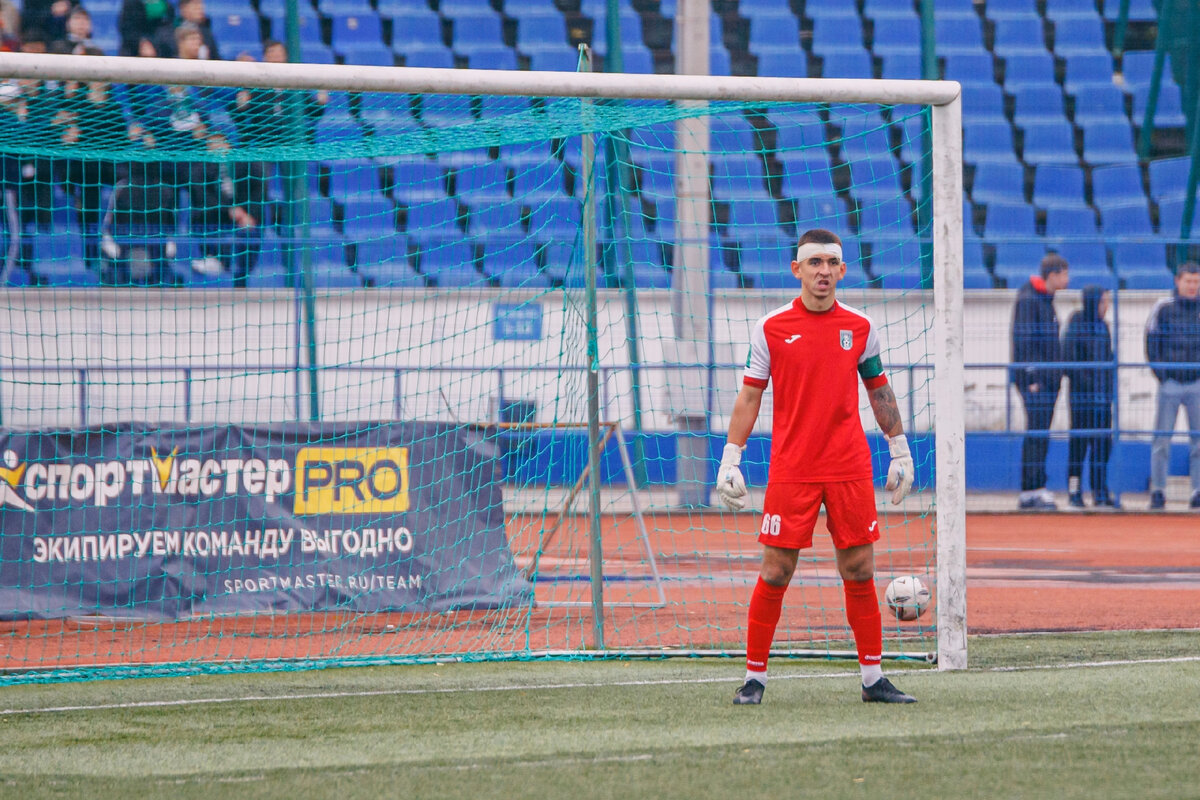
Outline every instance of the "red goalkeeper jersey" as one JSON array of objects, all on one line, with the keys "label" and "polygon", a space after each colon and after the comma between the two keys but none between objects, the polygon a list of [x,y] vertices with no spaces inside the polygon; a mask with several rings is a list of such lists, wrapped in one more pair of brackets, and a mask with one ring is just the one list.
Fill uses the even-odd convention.
[{"label": "red goalkeeper jersey", "polygon": [[810,312],[799,298],[756,321],[752,334],[743,383],[765,389],[773,381],[774,405],[769,483],[794,483],[853,480],[873,477],[871,458],[859,413],[859,378],[869,390],[887,383],[880,357],[880,346],[874,323],[864,312],[837,302],[826,312]]}]

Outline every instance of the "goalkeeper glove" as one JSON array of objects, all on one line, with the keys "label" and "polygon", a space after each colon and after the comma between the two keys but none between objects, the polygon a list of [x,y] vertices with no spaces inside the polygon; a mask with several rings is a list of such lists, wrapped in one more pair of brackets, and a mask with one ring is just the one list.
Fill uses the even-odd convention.
[{"label": "goalkeeper glove", "polygon": [[728,443],[724,447],[721,463],[718,472],[716,490],[718,496],[725,505],[732,510],[742,510],[746,504],[747,489],[743,475],[740,469],[741,458],[744,447]]},{"label": "goalkeeper glove", "polygon": [[894,437],[889,438],[888,442],[891,459],[885,489],[893,490],[892,503],[899,505],[908,494],[912,486],[914,478],[914,466],[907,439],[903,433]]}]

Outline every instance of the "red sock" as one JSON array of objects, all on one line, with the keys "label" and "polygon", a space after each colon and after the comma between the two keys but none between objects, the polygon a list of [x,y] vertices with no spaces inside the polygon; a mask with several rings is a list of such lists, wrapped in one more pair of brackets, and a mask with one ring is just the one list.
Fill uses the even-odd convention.
[{"label": "red sock", "polygon": [[860,664],[877,665],[881,663],[882,643],[882,626],[881,615],[873,580],[861,581],[853,581],[845,580],[844,585],[847,619],[854,635],[858,657]]},{"label": "red sock", "polygon": [[768,584],[760,576],[752,593],[749,609],[747,631],[747,670],[758,672],[766,671],[769,652],[777,624],[781,614],[782,603],[787,587]]}]

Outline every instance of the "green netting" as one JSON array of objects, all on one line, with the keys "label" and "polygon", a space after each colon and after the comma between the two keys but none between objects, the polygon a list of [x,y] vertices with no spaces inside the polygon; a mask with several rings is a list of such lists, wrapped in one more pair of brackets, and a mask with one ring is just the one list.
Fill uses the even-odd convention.
[{"label": "green netting", "polygon": [[[798,293],[789,266],[799,232],[821,226],[842,235],[850,268],[839,297],[873,316],[918,462],[918,492],[900,510],[880,503],[879,591],[893,575],[918,574],[934,585],[931,300],[928,287],[928,175],[920,167],[927,109],[865,105],[659,102],[23,82],[8,83],[0,103],[8,250],[0,327],[0,521],[0,623],[6,632],[0,681],[324,666],[438,659],[730,652],[743,648],[746,605],[758,567],[757,516],[718,511],[711,488],[753,321]],[[776,642],[781,649],[829,655],[851,649],[829,538],[820,534],[790,589]],[[885,619],[888,652],[922,656],[934,648],[933,608],[914,624]],[[596,368],[601,476],[596,517],[589,512],[588,368]],[[766,481],[771,409],[766,403],[745,462],[756,508]],[[864,397],[861,410],[883,479],[887,453]],[[602,560],[590,559],[598,518]]]}]

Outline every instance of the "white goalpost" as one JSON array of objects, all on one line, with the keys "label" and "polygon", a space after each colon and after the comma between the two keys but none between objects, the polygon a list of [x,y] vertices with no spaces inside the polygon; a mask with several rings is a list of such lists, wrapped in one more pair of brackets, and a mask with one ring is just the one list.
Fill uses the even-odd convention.
[{"label": "white goalpost", "polygon": [[[486,71],[0,53],[0,79],[59,81],[405,95],[412,98],[443,96],[581,99],[581,131],[602,130],[606,101],[669,101],[683,111],[669,121],[682,140],[704,143],[708,148],[708,121],[698,109],[721,102],[747,108],[757,104],[917,106],[928,110],[932,160],[922,167],[931,175],[931,223],[926,235],[932,241],[931,286],[915,291],[929,309],[927,350],[931,377],[921,391],[934,411],[928,415],[935,460],[928,472],[936,477],[929,523],[935,529],[936,657],[939,670],[964,670],[967,665],[964,373],[963,373],[963,170],[960,84],[944,81],[849,80],[630,74]],[[611,284],[596,286],[604,259],[613,257],[619,263],[622,246],[613,245],[616,256],[606,256],[595,231],[581,230],[575,251],[583,253],[578,282],[570,274],[557,278],[565,293],[560,309],[547,306],[544,325],[560,332],[579,331],[584,340],[550,348],[520,351],[474,340],[462,345],[479,348],[473,351],[443,351],[439,369],[480,367],[498,371],[501,397],[508,379],[531,396],[550,397],[550,392],[528,375],[506,379],[503,369],[517,374],[532,358],[569,358],[557,362],[569,379],[552,390],[560,396],[570,394],[571,409],[544,410],[555,401],[542,399],[537,423],[499,429],[532,435],[544,431],[547,441],[567,430],[587,431],[587,465],[573,465],[573,476],[587,473],[587,524],[591,539],[578,548],[588,560],[588,574],[563,577],[583,583],[586,577],[592,593],[586,600],[565,590],[504,619],[508,629],[529,624],[539,611],[550,615],[546,624],[553,626],[559,609],[590,608],[592,616],[572,621],[567,636],[572,647],[602,650],[610,646],[630,653],[663,653],[647,643],[611,645],[610,639],[625,641],[606,625],[608,572],[605,568],[600,515],[613,511],[601,495],[604,480],[619,481],[633,498],[629,563],[643,558],[648,579],[645,596],[624,588],[630,630],[643,623],[641,609],[667,606],[666,592],[671,588],[656,548],[662,547],[645,520],[661,509],[648,505],[639,494],[655,477],[638,473],[654,460],[636,451],[654,438],[640,433],[665,429],[676,433],[675,442],[699,442],[697,484],[703,506],[703,438],[689,440],[691,420],[714,417],[714,372],[733,374],[713,353],[728,344],[714,315],[713,295],[721,294],[717,247],[724,247],[708,234],[713,209],[708,193],[709,165],[703,155],[683,149],[671,154],[674,192],[667,191],[672,217],[655,232],[655,252],[672,254],[658,272],[657,303],[638,309],[637,293],[620,269],[612,269]],[[378,408],[402,408],[407,375],[419,373],[423,356],[399,366],[388,358],[406,336],[414,348],[444,335],[446,343],[478,335],[452,313],[453,297],[421,298],[423,288],[380,289],[383,299],[316,297],[309,291],[304,303],[279,304],[279,318],[288,320],[287,335],[295,338],[296,363],[292,365],[297,408],[289,419],[306,419],[309,400],[315,413],[319,396],[327,417],[334,355],[350,367],[341,397],[370,391],[379,395],[378,408],[346,410],[342,419],[381,418]],[[616,193],[614,220],[630,216],[622,201],[649,209],[651,196],[621,199],[625,186],[616,174],[594,175],[594,157],[586,146],[577,166],[558,144],[561,163],[580,167],[568,180],[590,187],[593,182],[608,182],[608,191]],[[442,384],[441,399],[430,407],[456,407],[454,416],[472,421],[487,416],[469,408],[487,382],[455,378],[462,385]],[[430,314],[435,307],[446,314],[435,332],[429,320],[389,321],[389,302],[426,303]],[[567,647],[550,638],[511,647],[481,635],[482,647],[523,654],[565,651]],[[490,288],[466,289],[486,316],[503,295],[504,275],[491,275]],[[418,265],[417,276],[444,291],[429,267],[433,260],[425,246],[406,241],[407,254]],[[600,438],[610,425],[620,440],[618,450],[609,451],[620,460],[609,475],[601,461],[605,443]],[[615,367],[608,348],[635,347],[651,338],[638,325],[656,326],[650,357],[645,352],[622,352]],[[435,152],[442,135],[429,126],[403,133],[429,143],[426,152]],[[670,644],[696,652],[728,652],[731,635],[714,647]],[[338,315],[361,314],[346,326],[348,341],[337,341]],[[557,242],[548,235],[535,246],[539,265]],[[8,366],[34,370],[24,355],[0,364],[0,376]],[[521,288],[510,302],[517,307],[539,297]],[[539,209],[513,212],[529,230]],[[540,564],[541,550],[535,541],[522,563]],[[472,256],[485,265],[490,245],[479,243]],[[7,306],[26,307],[12,289],[7,293]],[[685,475],[684,444],[678,445],[679,476]],[[739,281],[752,274],[744,256]],[[874,284],[862,291],[880,293],[891,291]],[[909,377],[908,393],[917,393],[917,379]],[[386,147],[385,136],[372,140],[371,147]],[[520,177],[508,173],[508,192]],[[367,248],[358,249],[361,270]],[[585,117],[593,114],[599,121],[593,125]],[[882,245],[876,245],[876,257],[881,259]]]}]

